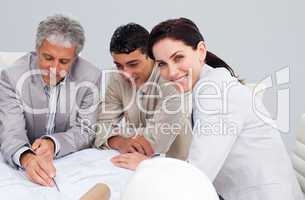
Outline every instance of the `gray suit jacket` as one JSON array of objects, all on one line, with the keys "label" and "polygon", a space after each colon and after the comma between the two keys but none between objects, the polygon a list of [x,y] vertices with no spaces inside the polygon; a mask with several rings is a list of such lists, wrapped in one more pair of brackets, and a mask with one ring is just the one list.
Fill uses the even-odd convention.
[{"label": "gray suit jacket", "polygon": [[[1,72],[0,85],[0,132],[1,152],[4,158],[11,166],[16,167],[12,159],[12,157],[17,150],[24,146],[30,147],[34,140],[41,137],[46,134],[46,126],[48,118],[48,98],[44,90],[44,83],[40,74],[34,74],[32,70],[37,70],[36,57],[36,53],[29,53],[15,62],[11,67]],[[57,158],[90,146],[94,140],[95,133],[87,126],[83,124],[95,123],[96,117],[96,107],[98,100],[100,84],[101,72],[94,66],[85,60],[79,57],[72,66],[65,80],[65,84],[61,87],[57,103],[57,108],[55,120],[55,128],[53,136],[60,144],[61,148],[57,156]],[[95,93],[84,84],[95,86]],[[90,107],[90,111],[86,110]]]}]

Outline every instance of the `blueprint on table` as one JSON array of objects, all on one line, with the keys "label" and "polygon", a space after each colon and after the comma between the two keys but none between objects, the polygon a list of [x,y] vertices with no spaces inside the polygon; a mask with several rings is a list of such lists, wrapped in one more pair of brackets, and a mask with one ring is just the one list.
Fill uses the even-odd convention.
[{"label": "blueprint on table", "polygon": [[78,199],[92,187],[99,182],[107,184],[111,190],[111,200],[119,200],[121,191],[122,191],[132,173],[131,171],[113,166],[110,160],[113,156],[119,154],[115,151],[109,150],[85,149],[54,161],[56,169],[56,177],[55,179],[59,187],[60,191],[59,193],[55,187],[51,188],[40,186],[29,181],[27,179],[24,172],[19,170],[14,170],[3,161],[2,157],[0,157],[0,194],[1,200],[25,200],[29,199],[42,200],[53,200],[57,199],[70,200]]}]

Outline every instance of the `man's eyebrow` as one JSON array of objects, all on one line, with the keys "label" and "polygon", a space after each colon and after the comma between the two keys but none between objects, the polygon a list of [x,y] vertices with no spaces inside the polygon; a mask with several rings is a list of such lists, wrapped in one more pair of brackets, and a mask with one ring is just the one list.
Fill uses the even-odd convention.
[{"label": "man's eyebrow", "polygon": [[42,53],[44,57],[45,56],[53,57],[53,56],[47,53]]},{"label": "man's eyebrow", "polygon": [[71,60],[73,58],[60,58],[60,60]]},{"label": "man's eyebrow", "polygon": [[140,61],[136,59],[134,60],[129,61],[125,64],[130,64]]},{"label": "man's eyebrow", "polygon": [[[47,56],[53,58],[55,58],[53,56],[47,53],[42,53],[43,56]],[[72,58],[59,58],[59,60],[66,60],[70,61]]]}]

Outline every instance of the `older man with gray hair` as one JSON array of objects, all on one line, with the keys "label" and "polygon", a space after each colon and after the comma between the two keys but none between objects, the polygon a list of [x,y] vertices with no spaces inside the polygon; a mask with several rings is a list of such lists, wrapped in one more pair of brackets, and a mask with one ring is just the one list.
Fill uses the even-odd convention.
[{"label": "older man with gray hair", "polygon": [[91,146],[95,135],[90,125],[95,123],[97,105],[99,100],[99,91],[101,74],[100,70],[78,55],[83,48],[85,40],[83,27],[77,21],[62,15],[53,15],[40,22],[37,30],[36,41],[36,51],[29,53],[15,62],[10,68],[2,71],[0,79],[0,132],[1,152],[6,162],[14,168],[25,170],[28,177],[33,182],[46,186],[54,186],[53,178],[56,174],[56,170],[53,164],[53,159],[61,157],[74,152]]}]

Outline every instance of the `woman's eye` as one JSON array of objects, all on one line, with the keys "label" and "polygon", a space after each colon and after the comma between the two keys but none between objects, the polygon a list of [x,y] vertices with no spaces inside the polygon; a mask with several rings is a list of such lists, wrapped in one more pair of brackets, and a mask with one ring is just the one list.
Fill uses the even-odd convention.
[{"label": "woman's eye", "polygon": [[178,62],[180,61],[185,57],[181,55],[177,55],[174,59],[175,62]]}]

